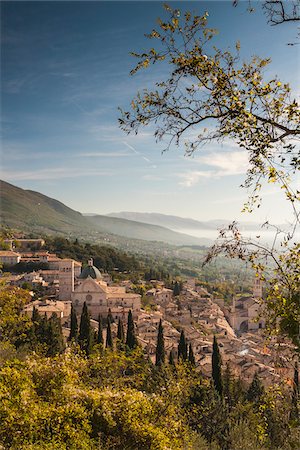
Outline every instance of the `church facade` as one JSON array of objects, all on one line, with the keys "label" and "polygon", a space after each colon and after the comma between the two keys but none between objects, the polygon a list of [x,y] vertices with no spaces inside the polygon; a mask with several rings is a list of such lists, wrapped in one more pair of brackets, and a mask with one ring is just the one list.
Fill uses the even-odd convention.
[{"label": "church facade", "polygon": [[92,258],[88,263],[87,267],[83,269],[80,275],[76,277],[74,271],[74,265],[71,260],[63,267],[59,274],[59,300],[71,300],[77,314],[80,316],[84,302],[86,302],[92,319],[98,320],[98,316],[106,317],[110,313],[115,321],[120,318],[124,322],[127,318],[128,313],[131,309],[134,318],[137,318],[141,308],[141,296],[138,294],[126,292],[125,287],[113,286],[108,286],[100,272],[93,264]]}]

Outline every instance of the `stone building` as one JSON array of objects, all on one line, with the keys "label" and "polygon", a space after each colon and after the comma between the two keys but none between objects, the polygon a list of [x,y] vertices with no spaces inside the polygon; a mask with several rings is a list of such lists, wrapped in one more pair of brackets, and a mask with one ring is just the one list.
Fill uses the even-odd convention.
[{"label": "stone building", "polygon": [[236,297],[233,298],[233,302],[228,315],[228,319],[230,324],[234,330],[242,332],[249,331],[254,331],[265,327],[265,322],[263,318],[259,317],[260,309],[260,303],[259,301],[262,297],[262,284],[260,279],[256,278],[254,283],[253,290],[253,296],[248,296],[236,298]]},{"label": "stone building", "polygon": [[108,286],[99,270],[93,264],[93,260],[91,259],[78,277],[75,276],[74,265],[74,261],[70,260],[63,260],[66,262],[60,266],[59,279],[59,300],[71,300],[78,315],[81,313],[84,302],[86,302],[92,318],[97,320],[99,315],[106,317],[110,311],[114,320],[120,319],[124,322],[127,318],[128,313],[131,309],[134,318],[137,318],[141,307],[141,295],[127,292],[125,287],[117,286]]},{"label": "stone building", "polygon": [[24,307],[23,312],[30,317],[32,317],[34,307],[42,317],[46,316],[49,320],[53,314],[56,314],[58,318],[60,318],[62,322],[70,315],[70,302],[53,301],[46,299],[36,300],[28,304]]},{"label": "stone building", "polygon": [[8,266],[14,265],[19,263],[21,259],[21,257],[19,253],[12,251],[0,251],[0,263],[1,263]]}]

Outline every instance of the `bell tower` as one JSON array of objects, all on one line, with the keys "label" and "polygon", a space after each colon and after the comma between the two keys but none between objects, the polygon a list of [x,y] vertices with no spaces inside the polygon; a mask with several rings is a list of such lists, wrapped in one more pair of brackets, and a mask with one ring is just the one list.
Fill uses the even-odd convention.
[{"label": "bell tower", "polygon": [[253,297],[256,298],[262,298],[262,281],[259,276],[255,278],[253,288]]},{"label": "bell tower", "polygon": [[59,261],[59,300],[64,300],[68,301],[71,300],[72,293],[74,290],[74,277],[75,279],[74,270],[74,260],[68,259]]}]

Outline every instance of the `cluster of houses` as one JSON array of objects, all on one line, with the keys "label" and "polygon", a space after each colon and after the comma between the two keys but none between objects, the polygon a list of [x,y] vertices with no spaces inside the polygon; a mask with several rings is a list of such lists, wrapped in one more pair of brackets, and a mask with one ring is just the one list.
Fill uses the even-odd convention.
[{"label": "cluster of houses", "polygon": [[[87,304],[91,317],[91,323],[97,330],[99,314],[104,318],[109,314],[113,320],[112,333],[117,334],[117,323],[119,319],[126,325],[128,313],[131,309],[136,326],[137,339],[151,359],[155,358],[158,323],[162,320],[166,352],[176,357],[180,332],[183,328],[187,341],[192,344],[197,366],[205,374],[209,375],[211,370],[212,336],[217,334],[224,363],[228,362],[237,376],[250,380],[257,370],[263,379],[273,381],[283,376],[282,367],[279,373],[274,366],[273,356],[271,351],[262,345],[261,331],[264,327],[264,319],[258,317],[260,305],[259,300],[262,296],[262,287],[259,278],[255,280],[252,296],[233,298],[231,306],[225,306],[223,299],[214,299],[204,287],[195,285],[195,279],[187,279],[179,296],[175,297],[172,290],[164,287],[163,283],[153,280],[151,288],[145,294],[155,306],[155,310],[147,311],[142,308],[140,295],[130,291],[130,282],[117,284],[113,283],[109,275],[101,273],[90,258],[87,266],[82,269],[82,264],[72,259],[62,259],[44,250],[42,239],[37,242],[21,243],[16,253],[15,249],[0,251],[0,263],[13,265],[18,261],[30,261],[47,262],[48,269],[11,277],[11,283],[20,286],[25,282],[35,285],[39,284],[47,289],[47,295],[26,305],[23,312],[31,316],[34,307],[43,315],[50,317],[54,312],[61,320],[65,336],[69,334],[71,304],[79,317],[84,304]],[[284,375],[289,376],[289,367]],[[32,244],[37,247],[32,250]],[[31,247],[30,252],[27,245]]]}]

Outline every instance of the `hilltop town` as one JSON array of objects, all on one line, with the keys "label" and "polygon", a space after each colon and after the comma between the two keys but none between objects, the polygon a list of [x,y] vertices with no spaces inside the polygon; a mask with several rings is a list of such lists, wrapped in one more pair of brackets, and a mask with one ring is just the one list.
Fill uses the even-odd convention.
[{"label": "hilltop town", "polygon": [[174,358],[178,358],[178,343],[183,330],[187,343],[191,345],[194,353],[196,369],[206,376],[211,376],[211,360],[214,335],[217,337],[224,367],[227,363],[235,375],[250,383],[257,372],[265,385],[284,380],[289,384],[293,376],[293,366],[289,358],[288,346],[278,352],[278,344],[272,340],[266,341],[264,334],[265,323],[260,308],[263,295],[262,282],[254,277],[252,293],[248,295],[235,295],[229,304],[209,293],[199,279],[187,278],[175,283],[172,289],[166,287],[164,281],[153,279],[147,280],[138,280],[140,286],[145,286],[143,294],[137,293],[136,286],[130,279],[123,279],[115,282],[110,275],[94,265],[93,259],[89,259],[85,265],[71,258],[61,258],[47,250],[43,239],[9,239],[4,242],[7,249],[0,251],[0,262],[6,269],[22,263],[38,263],[40,269],[22,273],[3,273],[2,277],[8,285],[19,287],[26,287],[31,292],[32,300],[24,306],[23,313],[31,317],[34,309],[42,316],[49,318],[54,314],[60,319],[66,342],[70,334],[71,309],[72,305],[79,321],[84,303],[88,309],[92,328],[96,331],[99,326],[99,316],[103,322],[105,339],[108,314],[110,316],[112,336],[116,339],[119,320],[126,329],[128,313],[132,313],[138,343],[154,363],[155,359],[159,322],[163,325],[165,352]]}]

